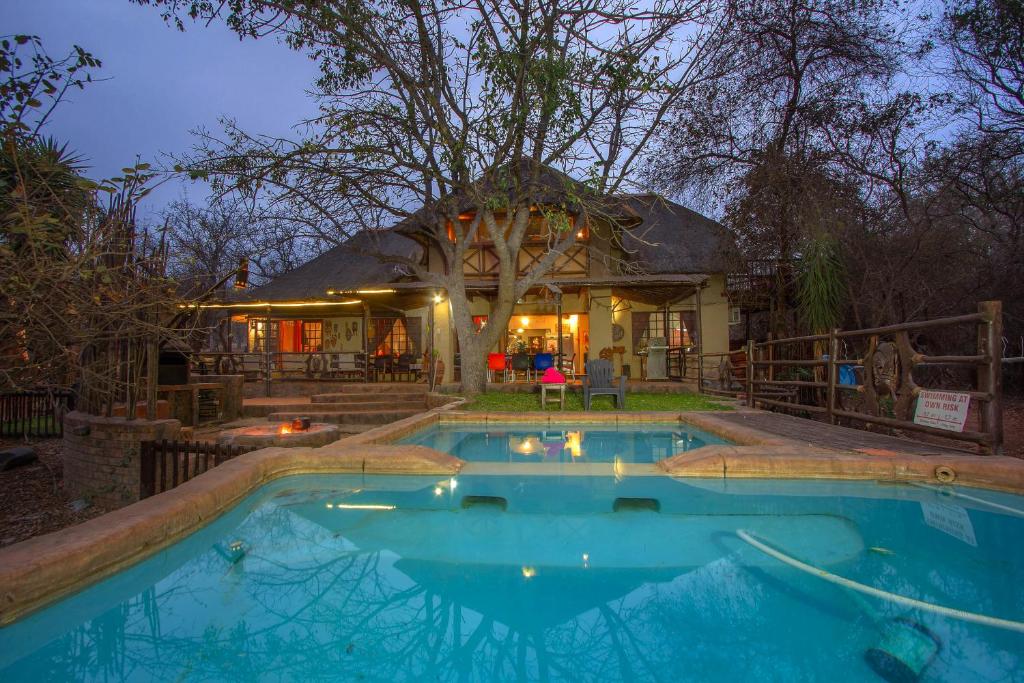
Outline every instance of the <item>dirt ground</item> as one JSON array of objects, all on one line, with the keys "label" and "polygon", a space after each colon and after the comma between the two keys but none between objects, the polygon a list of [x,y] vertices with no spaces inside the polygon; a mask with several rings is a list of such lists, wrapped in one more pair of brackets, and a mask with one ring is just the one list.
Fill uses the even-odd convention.
[{"label": "dirt ground", "polygon": [[29,444],[35,448],[39,459],[36,463],[6,471],[0,473],[0,548],[34,536],[51,532],[89,519],[105,512],[102,508],[91,506],[77,512],[70,505],[72,501],[64,491],[60,453],[60,439],[0,439],[0,449]]}]

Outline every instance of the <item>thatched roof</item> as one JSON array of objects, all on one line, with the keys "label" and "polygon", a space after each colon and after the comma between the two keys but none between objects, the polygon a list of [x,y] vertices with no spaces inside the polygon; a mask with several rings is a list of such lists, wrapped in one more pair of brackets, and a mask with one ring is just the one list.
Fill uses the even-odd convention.
[{"label": "thatched roof", "polygon": [[324,298],[328,288],[343,290],[393,282],[405,276],[399,264],[380,259],[376,254],[397,256],[401,258],[418,260],[422,254],[423,247],[413,240],[390,230],[372,233],[363,231],[354,236],[346,242],[327,251],[303,265],[273,279],[270,283],[245,292],[243,301],[295,301]]},{"label": "thatched roof", "polygon": [[[626,251],[626,258],[640,275],[681,274],[705,274],[729,272],[739,256],[732,235],[720,224],[685,207],[653,194],[633,194],[613,197],[607,200],[605,212],[623,224],[622,245]],[[330,250],[298,268],[274,279],[271,283],[245,293],[245,301],[290,301],[324,297],[328,288],[336,290],[356,289],[391,284],[408,277],[398,265],[375,255],[380,254],[419,259],[423,248],[416,239],[423,239],[417,226],[433,220],[432,211],[425,208],[386,231],[359,233],[344,244]],[[554,198],[567,190],[581,193],[583,186],[568,176],[552,169],[541,175],[539,182]]]},{"label": "thatched roof", "polygon": [[685,207],[654,194],[623,195],[619,200],[624,221],[630,221],[636,226],[623,231],[622,244],[628,255],[628,259],[636,265],[641,272],[653,274],[672,273],[715,273],[730,272],[740,256],[731,233],[721,224]]}]

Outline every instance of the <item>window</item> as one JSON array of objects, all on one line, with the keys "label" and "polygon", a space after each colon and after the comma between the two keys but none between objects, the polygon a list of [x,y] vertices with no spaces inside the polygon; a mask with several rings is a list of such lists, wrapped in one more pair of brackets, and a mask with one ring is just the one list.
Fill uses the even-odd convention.
[{"label": "window", "polygon": [[694,312],[668,311],[668,331],[665,327],[666,313],[663,309],[646,313],[635,313],[633,319],[634,326],[641,325],[640,329],[634,328],[635,349],[647,348],[652,338],[663,338],[669,347],[690,346],[694,343],[691,332]]},{"label": "window", "polygon": [[370,337],[373,343],[374,355],[381,356],[394,355],[413,352],[410,342],[408,331],[404,320],[396,318],[376,318],[370,321]]},{"label": "window", "polygon": [[[317,353],[322,351],[322,321],[282,320],[271,320],[269,327],[269,352],[292,352]],[[262,353],[268,349],[264,346],[266,326],[266,321],[262,319],[249,319],[249,348],[251,352]]]},{"label": "window", "polygon": [[[268,350],[264,345],[266,325],[265,319],[250,319],[249,324],[249,348],[250,352],[262,353]],[[276,321],[271,321],[270,328],[269,351],[276,352],[278,348],[278,325]]]},{"label": "window", "polygon": [[739,324],[742,322],[742,310],[738,307],[729,307],[729,318],[728,322],[730,325]]},{"label": "window", "polygon": [[319,353],[322,349],[322,321],[302,321],[302,337],[301,344],[302,352],[307,353]]}]

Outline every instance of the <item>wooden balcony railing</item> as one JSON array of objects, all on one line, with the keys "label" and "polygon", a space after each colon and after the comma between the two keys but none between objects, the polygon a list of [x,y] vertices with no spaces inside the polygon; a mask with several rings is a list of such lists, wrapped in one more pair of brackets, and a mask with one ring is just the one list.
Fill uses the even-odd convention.
[{"label": "wooden balcony railing", "polygon": [[[467,249],[463,262],[464,274],[471,277],[488,277],[498,275],[499,261],[492,244],[481,244]],[[585,276],[589,274],[589,251],[586,245],[575,244],[570,246],[558,257],[550,270],[552,274],[571,276]],[[521,275],[528,271],[549,252],[548,242],[531,242],[523,245],[519,252],[517,260],[517,273]]]}]

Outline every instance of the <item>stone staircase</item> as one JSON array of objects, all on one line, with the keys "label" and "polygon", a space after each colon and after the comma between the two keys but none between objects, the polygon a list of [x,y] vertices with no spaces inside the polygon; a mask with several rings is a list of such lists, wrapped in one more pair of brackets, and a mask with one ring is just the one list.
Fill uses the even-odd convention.
[{"label": "stone staircase", "polygon": [[308,417],[314,422],[328,423],[341,425],[346,432],[360,431],[408,417],[426,410],[427,385],[421,384],[388,383],[384,384],[355,384],[343,387],[341,391],[314,395],[307,398],[284,399],[247,399],[243,410],[245,417],[263,417],[272,422],[286,422],[298,417]]}]

